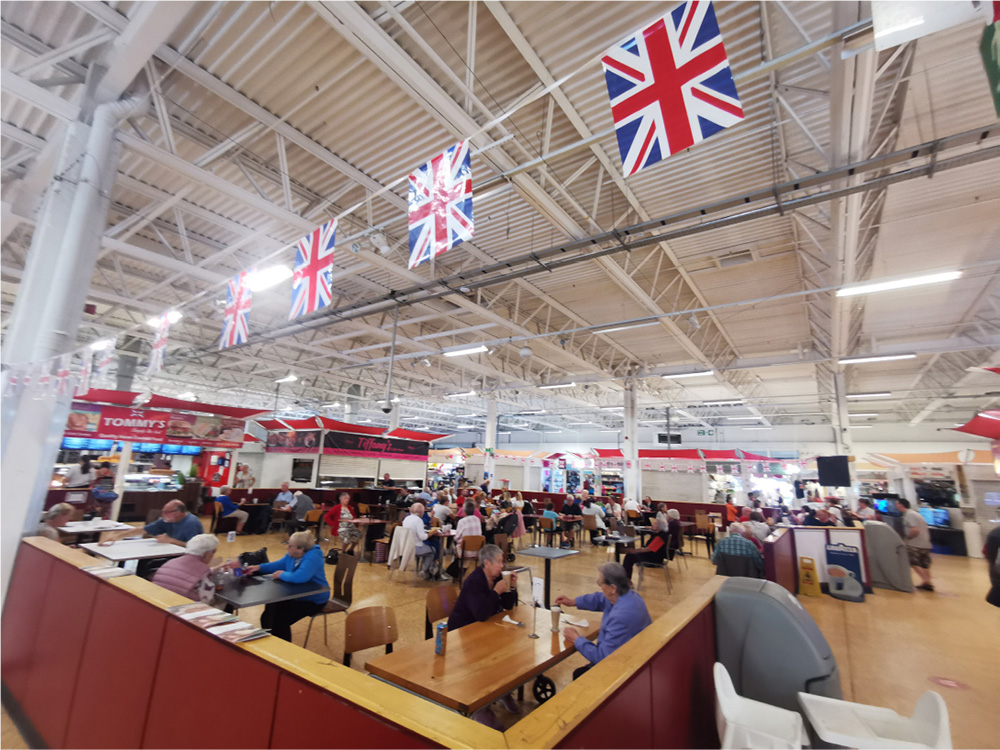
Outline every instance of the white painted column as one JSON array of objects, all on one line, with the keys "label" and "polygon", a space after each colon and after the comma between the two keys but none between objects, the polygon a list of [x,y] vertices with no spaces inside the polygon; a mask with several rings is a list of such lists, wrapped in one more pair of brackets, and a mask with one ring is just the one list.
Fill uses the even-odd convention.
[{"label": "white painted column", "polygon": [[486,400],[487,405],[486,422],[484,438],[484,477],[489,477],[491,489],[499,489],[499,484],[495,478],[495,472],[496,460],[495,453],[497,442],[497,405],[495,399],[490,398]]},{"label": "white painted column", "polygon": [[401,409],[399,404],[394,404],[392,410],[389,415],[389,431],[399,428],[400,424],[400,415]]},{"label": "white painted column", "polygon": [[622,451],[624,458],[623,483],[623,497],[641,500],[642,495],[641,478],[641,472],[638,459],[638,427],[637,418],[635,380],[628,380],[626,384],[624,395],[624,407],[622,441]]},{"label": "white painted column", "polygon": [[119,457],[118,471],[116,472],[114,490],[118,496],[113,503],[111,511],[111,520],[117,521],[119,516],[123,496],[126,486],[125,475],[129,473],[132,455],[132,441],[124,441],[122,445],[122,451]]}]

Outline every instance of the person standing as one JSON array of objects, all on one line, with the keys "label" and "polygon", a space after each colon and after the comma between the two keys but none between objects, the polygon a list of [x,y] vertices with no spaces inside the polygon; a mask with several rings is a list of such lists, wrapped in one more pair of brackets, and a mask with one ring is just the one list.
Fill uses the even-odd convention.
[{"label": "person standing", "polygon": [[89,488],[95,478],[95,473],[89,456],[81,456],[78,466],[71,467],[64,480],[64,487],[71,489]]},{"label": "person standing", "polygon": [[983,550],[983,554],[988,563],[991,588],[986,597],[986,601],[996,607],[1000,607],[1000,525],[995,525],[987,535]]},{"label": "person standing", "polygon": [[926,591],[934,591],[930,572],[932,543],[927,522],[918,512],[910,507],[910,502],[904,498],[896,499],[897,510],[901,513],[904,530],[904,542],[907,548],[910,564],[923,582],[915,588]]},{"label": "person standing", "polygon": [[341,492],[338,496],[338,504],[333,506],[325,515],[325,521],[330,530],[332,535],[338,537],[341,541],[343,552],[353,554],[353,549],[361,539],[362,533],[357,524],[353,523],[353,519],[360,518],[360,511],[352,504],[350,492]]}]

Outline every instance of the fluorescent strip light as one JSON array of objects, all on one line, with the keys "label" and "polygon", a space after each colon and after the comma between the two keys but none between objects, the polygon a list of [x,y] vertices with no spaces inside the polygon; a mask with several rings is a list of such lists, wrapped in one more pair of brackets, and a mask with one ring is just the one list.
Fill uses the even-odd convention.
[{"label": "fluorescent strip light", "polygon": [[661,376],[665,379],[679,379],[704,376],[714,375],[715,370],[709,370],[705,371],[702,371],[687,373],[667,375]]},{"label": "fluorescent strip light", "polygon": [[872,425],[848,425],[849,428],[854,429],[869,429],[873,427]]},{"label": "fluorescent strip light", "polygon": [[851,417],[878,417],[880,413],[849,413],[848,416]]},{"label": "fluorescent strip light", "polygon": [[455,415],[459,418],[477,418],[480,416],[474,413],[470,413],[472,414],[463,414]]},{"label": "fluorescent strip light", "polygon": [[773,428],[769,427],[744,427],[743,430],[748,431],[759,431],[770,430]]},{"label": "fluorescent strip light", "polygon": [[334,403],[325,404],[321,405],[321,408],[336,408],[341,406],[342,405],[338,402],[334,402]]},{"label": "fluorescent strip light", "polygon": [[248,276],[247,280],[247,284],[250,289],[255,292],[259,292],[275,286],[283,281],[292,277],[293,273],[291,269],[283,265],[279,265],[251,272]]},{"label": "fluorescent strip light", "polygon": [[709,401],[703,402],[703,406],[711,407],[726,406],[736,406],[745,404],[745,400],[740,399],[738,400],[731,400]]},{"label": "fluorescent strip light", "polygon": [[192,392],[188,391],[177,396],[178,399],[183,400],[194,400],[197,396]]},{"label": "fluorescent strip light", "polygon": [[582,426],[594,424],[591,422],[568,422],[565,424],[573,426]]},{"label": "fluorescent strip light", "polygon": [[477,395],[473,389],[467,392],[455,393],[444,394],[446,398],[469,397]]},{"label": "fluorescent strip light", "polygon": [[613,430],[601,430],[598,432],[605,433],[617,433],[621,431],[620,429],[615,429]]},{"label": "fluorescent strip light", "polygon": [[898,289],[943,282],[955,280],[962,276],[962,271],[950,271],[905,279],[844,287],[837,291],[836,296],[844,297]]},{"label": "fluorescent strip light", "polygon": [[594,329],[593,334],[604,334],[647,327],[651,326],[658,325],[658,320],[644,323],[631,324],[616,326],[610,328],[600,329]]},{"label": "fluorescent strip light", "polygon": [[571,383],[558,384],[542,385],[536,387],[539,389],[556,389],[573,387],[577,386],[575,382],[569,382]]},{"label": "fluorescent strip light", "polygon": [[461,424],[459,425],[455,425],[456,430],[457,429],[475,429],[476,427],[475,425],[467,424]]},{"label": "fluorescent strip light", "polygon": [[638,424],[656,424],[665,423],[668,421],[664,419],[662,420],[638,420]]},{"label": "fluorescent strip light", "polygon": [[758,420],[762,417],[754,416],[726,416],[725,419],[734,421],[741,420]]},{"label": "fluorescent strip light", "polygon": [[373,422],[372,421],[371,419],[361,419],[363,420],[358,420],[358,424],[369,423]]},{"label": "fluorescent strip light", "polygon": [[288,375],[282,378],[274,380],[274,382],[279,383],[295,382],[299,378],[293,373],[289,373]]},{"label": "fluorescent strip light", "polygon": [[525,411],[518,413],[521,415],[536,415],[545,414],[547,410],[535,410],[533,411]]},{"label": "fluorescent strip light", "polygon": [[100,340],[90,344],[89,348],[94,351],[101,351],[106,349],[110,346],[112,346],[114,342],[110,340]]},{"label": "fluorescent strip light", "polygon": [[623,410],[625,406],[603,406],[599,408],[602,410]]},{"label": "fluorescent strip light", "polygon": [[509,431],[498,431],[497,434],[500,435],[510,435],[513,433]]},{"label": "fluorescent strip light", "polygon": [[870,392],[866,393],[849,394],[845,396],[848,399],[860,399],[883,398],[889,397],[893,394],[890,392]]},{"label": "fluorescent strip light", "polygon": [[445,357],[451,357],[479,353],[488,351],[488,347],[484,345],[479,345],[473,347],[451,351],[442,352]]},{"label": "fluorescent strip light", "polygon": [[855,364],[887,361],[904,360],[916,358],[916,354],[910,353],[911,354],[887,355],[878,355],[842,358],[838,360],[838,364]]}]

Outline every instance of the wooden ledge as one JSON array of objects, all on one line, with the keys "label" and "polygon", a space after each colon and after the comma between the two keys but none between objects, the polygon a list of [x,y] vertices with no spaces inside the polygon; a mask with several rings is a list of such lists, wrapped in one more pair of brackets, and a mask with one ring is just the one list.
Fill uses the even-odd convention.
[{"label": "wooden ledge", "polygon": [[711,603],[726,577],[715,576],[634,638],[597,664],[581,679],[573,682],[504,733],[508,748],[543,748],[554,747],[610,697],[661,650],[667,643]]}]

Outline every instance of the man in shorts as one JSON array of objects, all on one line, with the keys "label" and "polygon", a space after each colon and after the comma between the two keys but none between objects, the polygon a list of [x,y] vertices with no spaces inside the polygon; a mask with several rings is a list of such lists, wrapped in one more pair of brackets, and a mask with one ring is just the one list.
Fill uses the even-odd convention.
[{"label": "man in shorts", "polygon": [[896,500],[896,507],[902,515],[904,542],[908,552],[910,564],[923,582],[915,588],[927,591],[934,591],[930,573],[932,543],[927,522],[916,510],[911,509],[909,501],[901,498]]}]

